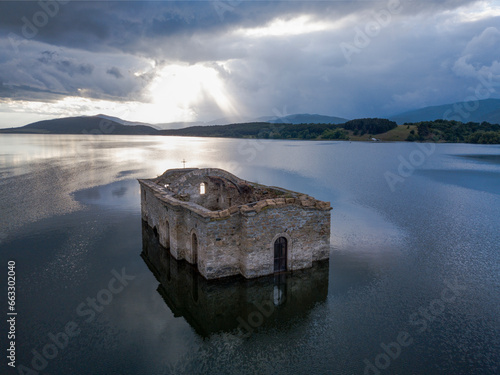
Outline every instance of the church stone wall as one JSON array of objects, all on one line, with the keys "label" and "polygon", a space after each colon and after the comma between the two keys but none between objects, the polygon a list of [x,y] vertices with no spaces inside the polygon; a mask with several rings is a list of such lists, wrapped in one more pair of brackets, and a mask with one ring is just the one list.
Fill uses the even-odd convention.
[{"label": "church stone wall", "polygon": [[[217,211],[212,211],[189,201],[185,202],[177,199],[165,188],[148,180],[140,180],[141,188],[141,204],[142,218],[150,227],[155,229],[161,245],[168,249],[176,259],[184,259],[195,266],[205,278],[212,279],[241,274],[247,278],[252,278],[272,274],[274,270],[274,243],[280,236],[287,239],[287,270],[295,270],[312,267],[312,262],[329,258],[330,222],[330,204],[305,195],[300,195],[296,198],[284,198],[270,199]],[[193,245],[193,233],[196,237],[196,257]]]},{"label": "church stone wall", "polygon": [[312,268],[296,272],[248,280],[241,278],[234,278],[222,280],[206,280],[190,265],[183,261],[177,261],[159,244],[151,229],[146,224],[143,228],[143,251],[141,255],[149,268],[160,283],[157,290],[176,316],[183,316],[190,325],[203,337],[208,337],[214,333],[227,332],[244,335],[251,329],[247,325],[256,314],[265,310],[266,314],[262,324],[272,326],[277,318],[281,323],[289,322],[308,315],[317,304],[325,301],[328,294],[328,261],[315,263]]},{"label": "church stone wall", "polygon": [[208,223],[206,233],[207,246],[206,267],[206,273],[210,279],[240,274],[241,270],[240,260],[241,256],[240,248],[241,242],[241,218],[239,214],[234,214],[225,219],[213,220]]},{"label": "church stone wall", "polygon": [[242,223],[242,243],[243,261],[242,274],[247,278],[265,275],[273,273],[274,263],[274,241],[280,237],[286,237],[288,246],[287,263],[288,271],[311,267],[313,261],[329,258],[329,252],[330,216],[329,211],[320,211],[314,208],[310,209],[294,204],[284,206],[270,206],[259,212],[245,214]]}]

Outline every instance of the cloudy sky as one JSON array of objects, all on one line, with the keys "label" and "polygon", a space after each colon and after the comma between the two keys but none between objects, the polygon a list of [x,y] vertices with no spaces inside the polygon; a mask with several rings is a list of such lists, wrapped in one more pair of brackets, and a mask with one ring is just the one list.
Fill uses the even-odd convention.
[{"label": "cloudy sky", "polygon": [[22,1],[1,1],[0,6],[0,127],[20,126],[39,119],[103,113],[129,120],[156,123],[179,121],[208,121],[223,117],[242,118],[299,113],[315,113],[351,118],[385,116],[420,107],[473,99],[500,98],[500,1],[446,0],[316,1],[59,1],[45,0],[40,2]]}]

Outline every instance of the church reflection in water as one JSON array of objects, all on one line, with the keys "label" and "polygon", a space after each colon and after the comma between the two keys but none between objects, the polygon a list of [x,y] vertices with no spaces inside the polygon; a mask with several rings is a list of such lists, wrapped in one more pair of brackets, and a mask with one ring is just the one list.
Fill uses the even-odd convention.
[{"label": "church reflection in water", "polygon": [[143,249],[141,256],[159,283],[157,290],[176,317],[183,317],[195,330],[200,336],[205,337],[215,333],[230,332],[238,332],[244,335],[262,327],[273,327],[282,326],[298,319],[305,318],[317,303],[326,302],[328,291],[328,283],[329,265],[328,260],[314,263],[313,267],[308,269],[248,280],[238,276],[215,280],[206,280],[187,261],[178,261],[169,254],[168,250],[159,244],[158,238],[147,224],[143,224],[142,230],[143,242]]}]

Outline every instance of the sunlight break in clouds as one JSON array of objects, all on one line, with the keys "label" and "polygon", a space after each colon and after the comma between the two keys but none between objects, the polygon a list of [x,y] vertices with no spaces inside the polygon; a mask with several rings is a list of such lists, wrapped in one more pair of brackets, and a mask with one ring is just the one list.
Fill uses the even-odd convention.
[{"label": "sunlight break in clouds", "polygon": [[459,8],[455,11],[459,22],[476,22],[481,20],[500,16],[500,0],[496,0],[494,1],[483,1],[476,3],[470,4],[466,6]]},{"label": "sunlight break in clouds", "polygon": [[[126,119],[132,121],[137,121],[153,123],[160,123],[180,121],[195,121],[199,117],[197,106],[201,103],[208,101],[215,105],[214,111],[225,116],[238,114],[235,105],[231,99],[217,70],[213,68],[198,64],[194,65],[185,65],[176,64],[167,66],[160,70],[155,79],[146,87],[144,95],[149,102],[129,101],[119,102],[107,100],[100,100],[81,97],[69,97],[53,102],[48,106],[45,102],[5,100],[2,106],[7,113],[37,113],[41,117],[32,120],[39,120],[54,117],[65,117],[69,116],[94,115],[101,113]],[[4,115],[0,119],[13,126],[24,125],[26,121],[22,123],[11,123],[12,115],[8,116]]]},{"label": "sunlight break in clouds", "polygon": [[18,101],[8,100],[0,104],[0,108],[6,112],[11,113],[37,113],[43,116],[54,117],[78,116],[91,115],[95,115],[99,113],[110,113],[113,115],[122,115],[127,114],[131,105],[134,105],[134,102],[118,102],[106,100],[101,100],[78,97],[64,97],[66,98],[50,103],[35,101]]},{"label": "sunlight break in clouds", "polygon": [[146,90],[151,100],[151,104],[147,104],[144,108],[143,121],[159,122],[180,121],[193,121],[197,119],[197,104],[207,100],[213,102],[224,115],[232,115],[237,112],[218,72],[214,68],[199,64],[189,65],[172,64],[163,68]]},{"label": "sunlight break in clouds", "polygon": [[[236,2],[124,1],[72,1],[60,7],[57,15],[47,15],[44,1],[0,1],[0,41],[0,128],[21,125],[48,118],[102,113],[132,121],[159,123],[183,121],[212,121],[222,117],[255,118],[270,115],[274,108],[287,108],[292,113],[316,113],[348,118],[385,117],[425,105],[452,103],[467,97],[474,79],[498,72],[498,43],[496,36],[500,14],[500,1],[470,0],[425,1],[405,0],[382,0],[378,1],[336,1]],[[349,64],[342,51],[343,43],[364,45]],[[395,7],[402,11],[371,30],[379,15]],[[23,44],[15,44],[8,36],[16,34]],[[213,4],[224,7],[223,17],[214,8]],[[500,93],[497,89],[491,96],[497,98]],[[366,37],[368,27],[374,36]]]},{"label": "sunlight break in clouds", "polygon": [[239,29],[236,33],[251,37],[259,37],[282,36],[307,34],[308,33],[328,30],[333,28],[334,24],[321,21],[314,21],[309,15],[304,15],[290,19],[277,18],[265,26],[245,29]]}]

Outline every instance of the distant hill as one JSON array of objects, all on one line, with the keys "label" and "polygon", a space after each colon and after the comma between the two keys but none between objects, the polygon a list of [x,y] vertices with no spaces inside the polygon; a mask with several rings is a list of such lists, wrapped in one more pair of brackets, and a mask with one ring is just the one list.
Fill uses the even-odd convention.
[{"label": "distant hill", "polygon": [[[338,117],[313,114],[294,114],[282,117],[270,115],[251,119],[246,117],[237,116],[221,118],[206,122],[186,123],[178,122],[180,123],[171,123],[172,125],[176,125],[177,128],[183,128],[189,126],[200,126],[223,125],[227,125],[247,123],[260,123],[264,122],[269,123],[300,124],[337,124],[344,123],[349,120]],[[164,130],[168,128],[172,129],[175,127],[173,126],[163,127]],[[161,124],[164,125],[171,125],[169,124]]]},{"label": "distant hill", "polygon": [[271,127],[276,125],[263,122],[254,122],[252,123],[242,123],[223,125],[195,126],[179,129],[159,130],[159,134],[163,135],[184,136],[207,137],[222,137],[239,138],[244,137],[259,138],[259,135],[263,135],[263,130],[267,132],[267,134],[271,131]]},{"label": "distant hill", "polygon": [[196,122],[178,122],[160,123],[150,124],[149,126],[162,130],[169,129],[177,129],[189,127],[194,126],[200,126],[207,125],[203,122],[198,121]]},{"label": "distant hill", "polygon": [[104,118],[99,116],[84,116],[80,117],[73,117],[40,121],[18,128],[0,129],[0,133],[27,133],[50,134],[101,134],[128,135],[132,134],[137,135],[153,135],[158,134],[158,130],[146,125],[124,125],[108,118]]},{"label": "distant hill", "polygon": [[[131,126],[140,125],[144,125],[154,127],[156,126],[148,123],[142,122],[137,122],[124,120],[120,118],[106,115],[102,114],[99,114],[94,117],[97,117],[112,121],[123,125]],[[92,117],[94,116],[89,116]]]},{"label": "distant hill", "polygon": [[150,123],[130,121],[124,120],[120,118],[106,115],[100,114],[95,117],[98,117],[110,120],[116,122],[120,124],[129,126],[140,125],[150,126],[151,127],[159,130],[162,129],[176,129],[188,127],[192,126],[207,125],[206,123],[200,121],[192,122],[178,122],[160,123],[156,123],[152,124]]},{"label": "distant hill", "polygon": [[229,117],[220,118],[202,123],[202,125],[225,125],[239,123],[243,123],[256,122],[250,118],[241,116],[231,116]]},{"label": "distant hill", "polygon": [[384,133],[397,127],[395,122],[384,119],[372,118],[374,119],[361,119],[348,121],[342,124],[322,123],[302,123],[298,124],[286,123],[282,124],[278,123],[260,122],[240,123],[224,125],[201,126],[197,126],[180,129],[162,130],[158,133],[164,135],[210,137],[249,138],[280,139],[348,139],[348,130],[355,135],[374,134]]},{"label": "distant hill", "polygon": [[294,114],[289,116],[271,118],[266,120],[267,122],[274,123],[304,124],[339,124],[344,123],[348,121],[348,119],[338,117],[330,116],[315,114]]},{"label": "distant hill", "polygon": [[[191,126],[174,129],[156,129],[147,124],[127,121],[114,117],[104,115],[73,117],[40,121],[16,128],[0,129],[0,133],[49,134],[90,134],[113,135],[160,135],[206,137],[272,139],[321,140],[345,140],[362,141],[373,140],[394,141],[455,142],[496,144],[500,144],[500,125],[494,120],[500,111],[495,107],[500,101],[494,99],[480,102],[476,111],[470,111],[467,122],[443,120],[442,119],[417,121],[408,125],[397,125],[395,121],[381,118],[367,118],[350,120],[342,123],[333,123],[340,119],[328,116],[302,114],[285,116],[290,122],[281,123],[277,122],[256,121],[223,125],[203,125]],[[460,102],[455,105],[430,107],[411,113],[421,119],[424,113],[432,117],[444,108],[459,108]],[[480,121],[471,121],[481,114]],[[170,123],[187,125],[193,123]],[[322,123],[315,121],[328,121]]]},{"label": "distant hill", "polygon": [[500,124],[500,99],[487,99],[470,103],[464,102],[460,102],[437,106],[430,106],[389,117],[389,119],[401,124],[408,123],[414,123],[424,121],[433,121],[439,119],[460,121],[465,123],[470,122],[481,122],[485,121],[494,124]]}]

